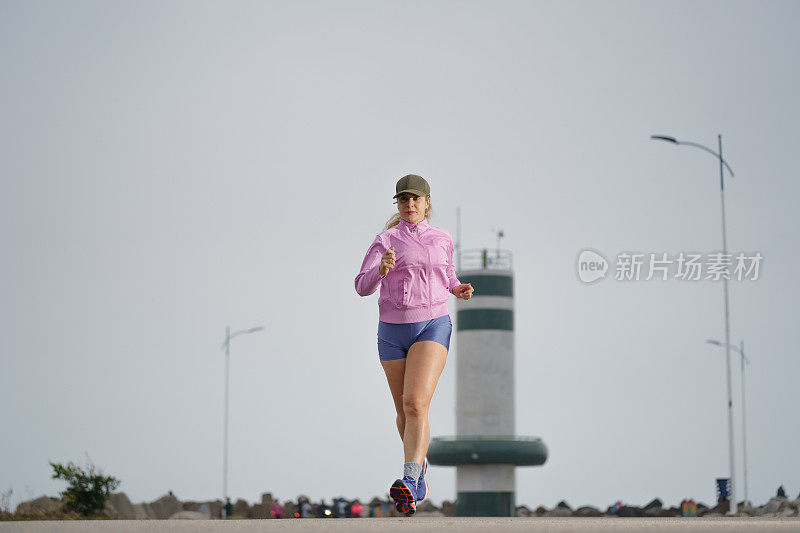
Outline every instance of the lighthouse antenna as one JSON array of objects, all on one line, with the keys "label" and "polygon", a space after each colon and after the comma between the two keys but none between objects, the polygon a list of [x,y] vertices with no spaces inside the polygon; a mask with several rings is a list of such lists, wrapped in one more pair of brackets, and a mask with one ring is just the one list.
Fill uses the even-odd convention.
[{"label": "lighthouse antenna", "polygon": [[461,226],[460,205],[457,209],[457,221],[456,250],[457,254],[456,261],[456,270],[460,272],[461,266]]}]

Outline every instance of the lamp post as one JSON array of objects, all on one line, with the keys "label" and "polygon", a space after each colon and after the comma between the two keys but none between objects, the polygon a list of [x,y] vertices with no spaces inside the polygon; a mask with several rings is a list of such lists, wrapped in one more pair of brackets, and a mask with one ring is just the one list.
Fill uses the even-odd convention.
[{"label": "lamp post", "polygon": [[[740,341],[740,347],[732,346],[729,348],[740,354],[741,364],[741,377],[742,399],[743,453],[744,473],[744,501],[746,505],[749,504],[748,491],[747,461],[746,450],[746,420],[745,387],[745,363],[750,364],[749,360],[744,353],[743,341]],[[719,346],[723,346],[723,342],[709,339],[707,343]]]},{"label": "lamp post", "polygon": [[[725,321],[725,339],[728,395],[728,419],[730,472],[731,484],[731,505],[730,510],[733,515],[737,515],[737,509],[735,485],[735,467],[733,437],[733,418],[731,392],[730,344],[729,319],[728,276],[723,276]],[[727,168],[732,178],[735,174],[722,156],[722,146],[721,135],[718,135],[719,153],[715,152],[707,147],[697,143],[677,140],[673,136],[651,135],[651,139],[660,140],[680,145],[687,145],[699,148],[714,155],[719,160],[720,176],[720,185],[722,212],[722,229],[723,255],[727,257],[726,228],[724,194],[724,181],[723,176],[724,168]]]},{"label": "lamp post", "polygon": [[240,330],[232,334],[230,332],[230,327],[226,325],[226,337],[222,347],[225,351],[226,358],[225,375],[225,405],[224,428],[224,446],[223,469],[223,493],[224,501],[228,501],[227,477],[228,461],[228,415],[229,393],[229,348],[231,339],[241,334],[249,334],[264,330],[264,327],[256,327],[244,330]]}]

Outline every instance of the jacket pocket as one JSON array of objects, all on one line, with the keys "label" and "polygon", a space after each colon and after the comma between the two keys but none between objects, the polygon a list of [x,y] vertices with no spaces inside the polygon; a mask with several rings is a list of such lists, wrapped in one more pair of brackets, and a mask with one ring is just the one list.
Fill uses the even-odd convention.
[{"label": "jacket pocket", "polygon": [[410,285],[410,281],[408,277],[404,277],[402,281],[401,288],[402,292],[400,296],[400,302],[403,307],[407,307],[409,303],[410,299],[410,292],[411,288]]},{"label": "jacket pocket", "polygon": [[450,292],[445,289],[444,291],[440,290],[436,294],[432,303],[434,305],[443,303],[447,302],[450,296]]},{"label": "jacket pocket", "polygon": [[439,304],[447,301],[451,294],[448,289],[449,281],[447,277],[446,269],[443,267],[433,269],[433,279],[431,280],[433,289],[433,304]]},{"label": "jacket pocket", "polygon": [[386,275],[392,277],[388,282],[388,298],[395,307],[400,308],[404,307],[406,300],[407,302],[408,281],[405,273],[401,271],[396,271]]},{"label": "jacket pocket", "polygon": [[429,304],[429,281],[427,277],[427,271],[423,268],[410,268],[407,272],[407,276],[405,276],[404,296],[403,305],[408,308],[415,308],[427,305]]}]

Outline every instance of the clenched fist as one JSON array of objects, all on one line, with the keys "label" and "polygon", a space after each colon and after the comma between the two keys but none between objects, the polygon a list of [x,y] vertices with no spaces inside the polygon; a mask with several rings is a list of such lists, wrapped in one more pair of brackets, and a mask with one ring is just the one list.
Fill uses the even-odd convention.
[{"label": "clenched fist", "polygon": [[457,286],[452,289],[452,293],[458,298],[466,300],[470,299],[474,290],[470,283],[462,284]]},{"label": "clenched fist", "polygon": [[394,268],[396,260],[395,256],[394,247],[391,247],[383,254],[380,265],[379,270],[381,277],[384,277],[388,273],[389,269]]}]

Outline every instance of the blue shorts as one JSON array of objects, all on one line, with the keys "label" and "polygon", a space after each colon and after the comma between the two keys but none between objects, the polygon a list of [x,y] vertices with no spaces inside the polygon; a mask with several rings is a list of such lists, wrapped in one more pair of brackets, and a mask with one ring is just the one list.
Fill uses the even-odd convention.
[{"label": "blue shorts", "polygon": [[416,342],[429,340],[438,342],[443,345],[449,350],[449,342],[452,330],[452,324],[449,315],[444,315],[435,319],[412,323],[395,324],[379,321],[378,332],[378,351],[380,360],[385,361],[406,358],[409,348]]}]

